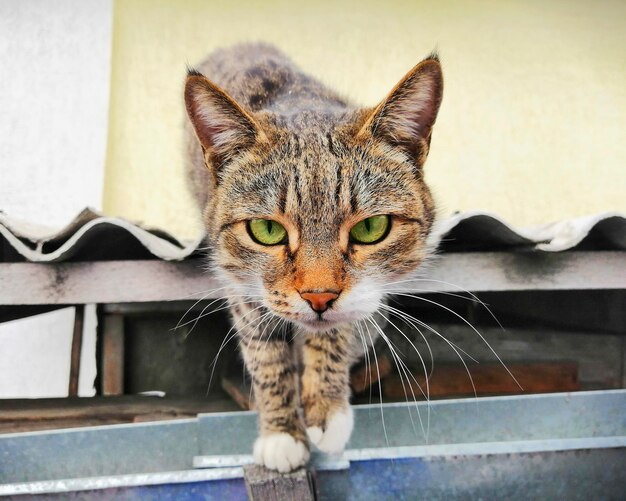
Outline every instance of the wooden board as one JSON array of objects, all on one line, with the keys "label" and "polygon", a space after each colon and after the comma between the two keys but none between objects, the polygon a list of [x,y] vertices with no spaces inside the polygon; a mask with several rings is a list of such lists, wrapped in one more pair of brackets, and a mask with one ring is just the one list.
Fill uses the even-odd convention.
[{"label": "wooden board", "polygon": [[[436,366],[432,376],[428,382],[429,396],[433,398],[464,396],[474,396],[474,389],[477,395],[490,395],[536,393],[564,392],[580,390],[576,363],[536,363],[518,364],[507,364],[515,379],[510,376],[503,366],[498,364],[472,365],[470,369],[471,379],[463,365],[444,365]],[[412,400],[414,395],[420,397],[422,390],[426,392],[426,381],[421,371],[413,374],[408,385],[406,375],[402,379],[396,374],[383,380],[383,392],[386,398],[407,399]]]},{"label": "wooden board", "polygon": [[255,408],[254,396],[248,380],[243,378],[241,372],[237,374],[232,373],[225,375],[221,378],[221,387],[233,400],[242,410],[254,410]]},{"label": "wooden board", "polygon": [[191,260],[182,262],[148,261],[108,261],[49,264],[27,263],[0,263],[0,305],[69,304],[134,302],[176,300],[199,298],[207,292],[220,287],[212,276],[206,273],[203,268],[205,263],[201,260]]},{"label": "wooden board", "polygon": [[75,316],[73,330],[70,360],[70,372],[68,394],[70,397],[74,397],[78,396],[79,379],[81,363],[81,354],[83,338],[84,319],[85,309],[85,305],[81,304],[75,307]]},{"label": "wooden board", "polygon": [[[181,300],[193,297],[216,297],[220,294],[210,292],[220,287],[214,277],[204,271],[204,260],[193,259],[181,262],[168,262],[155,260],[82,262],[53,264],[21,263],[0,263],[0,305],[75,304],[136,302]],[[626,252],[612,251],[591,252],[457,253],[444,254],[431,260],[420,276],[435,280],[416,282],[406,290],[455,291],[466,289],[474,291],[616,289],[626,288]]]},{"label": "wooden board", "polygon": [[314,493],[314,488],[312,474],[305,469],[300,469],[290,473],[282,474],[257,465],[248,465],[244,467],[244,477],[246,484],[248,494],[250,501],[315,501],[316,497]]},{"label": "wooden board", "polygon": [[153,397],[129,395],[128,396],[110,397],[77,398],[0,400],[0,433],[6,433],[110,424],[126,423],[195,417],[198,413],[209,412],[217,412],[237,410],[232,402],[224,397],[207,399],[199,398]]},{"label": "wooden board", "polygon": [[[435,323],[430,325],[447,339],[476,359],[479,363],[472,362],[467,355],[461,353],[471,370],[486,364],[497,364],[497,359],[486,343],[509,365],[519,363],[563,363],[576,362],[578,366],[578,377],[583,390],[618,388],[622,387],[622,337],[617,335],[600,334],[592,331],[576,332],[569,330],[545,329],[524,329],[507,326],[506,330],[496,327],[477,327],[484,340],[467,325]],[[435,364],[435,368],[440,365],[460,365],[459,357],[450,346],[426,329],[422,329],[433,353]],[[418,368],[422,373],[420,360],[414,350],[405,338],[391,329],[387,333],[409,367]],[[430,355],[419,334],[394,320],[409,339],[413,340],[424,358],[428,371],[430,368]]]},{"label": "wooden board", "polygon": [[391,373],[392,369],[392,365],[388,356],[385,353],[377,355],[376,364],[374,358],[371,354],[369,364],[362,362],[354,367],[351,372],[350,379],[350,384],[354,394],[362,393],[377,383],[379,379],[383,379]]},{"label": "wooden board", "polygon": [[102,341],[101,366],[101,382],[102,386],[101,391],[104,396],[120,395],[124,394],[124,316],[117,314],[103,314]]}]

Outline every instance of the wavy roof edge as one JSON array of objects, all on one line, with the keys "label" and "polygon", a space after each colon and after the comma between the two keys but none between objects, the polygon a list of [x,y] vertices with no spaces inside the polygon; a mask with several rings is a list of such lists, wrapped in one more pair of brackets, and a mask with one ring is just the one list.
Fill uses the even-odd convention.
[{"label": "wavy roof edge", "polygon": [[[126,259],[159,259],[171,261],[183,260],[200,253],[203,237],[192,241],[182,241],[161,230],[147,228],[124,219],[105,216],[91,209],[85,209],[64,228],[53,233],[31,224],[20,221],[0,212],[0,262],[55,262]],[[563,220],[554,223],[518,229],[495,214],[479,211],[472,211],[457,214],[439,220],[431,236],[430,242],[444,252],[490,251],[524,249],[531,249],[547,252],[558,252],[575,249],[596,250],[626,250],[626,215],[615,211]]]}]

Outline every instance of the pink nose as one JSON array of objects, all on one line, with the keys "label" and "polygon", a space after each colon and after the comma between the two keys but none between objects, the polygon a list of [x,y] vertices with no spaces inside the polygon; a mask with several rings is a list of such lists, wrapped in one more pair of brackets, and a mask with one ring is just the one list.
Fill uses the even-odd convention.
[{"label": "pink nose", "polygon": [[305,292],[300,294],[303,299],[307,301],[313,310],[319,313],[326,311],[330,305],[338,296],[338,294],[333,292]]}]

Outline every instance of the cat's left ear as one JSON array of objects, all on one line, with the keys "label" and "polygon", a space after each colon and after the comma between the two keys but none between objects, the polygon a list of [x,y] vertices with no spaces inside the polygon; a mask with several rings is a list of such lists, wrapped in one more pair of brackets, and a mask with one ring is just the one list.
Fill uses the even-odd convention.
[{"label": "cat's left ear", "polygon": [[432,128],[435,122],[442,98],[443,88],[443,77],[440,63],[437,56],[433,54],[413,68],[396,86],[382,103],[374,109],[366,120],[358,135],[362,137],[371,136],[381,139],[390,144],[401,148],[415,161],[416,165],[421,167],[426,159],[429,150]]}]

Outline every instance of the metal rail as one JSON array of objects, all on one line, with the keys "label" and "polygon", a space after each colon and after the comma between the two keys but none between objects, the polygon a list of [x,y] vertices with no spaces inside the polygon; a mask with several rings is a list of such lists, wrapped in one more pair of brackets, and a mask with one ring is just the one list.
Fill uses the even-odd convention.
[{"label": "metal rail", "polygon": [[[318,499],[464,499],[480,497],[484,499],[556,498],[563,499],[621,499],[626,481],[626,390],[451,400],[428,403],[357,406],[355,430],[343,458],[333,460],[318,454],[313,459]],[[251,412],[200,415],[197,419],[40,432],[0,435],[0,495],[58,494],[113,489],[117,492],[139,497],[147,489],[164,495],[176,491],[177,499],[189,499],[200,492],[207,499],[246,499],[243,467],[251,462],[249,452],[256,433],[256,414]]]}]

